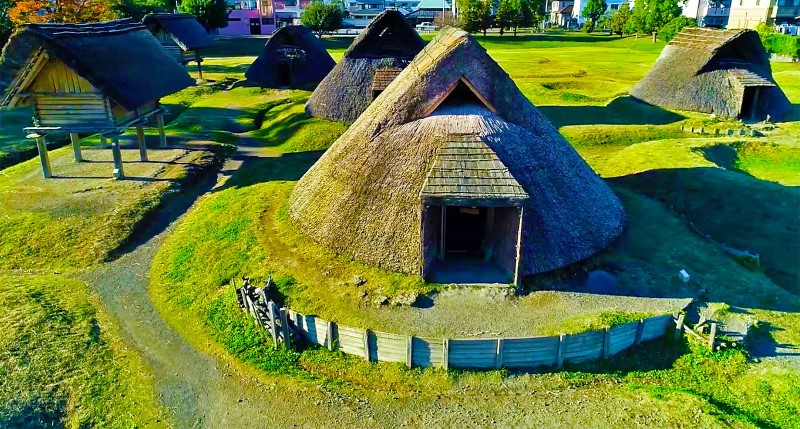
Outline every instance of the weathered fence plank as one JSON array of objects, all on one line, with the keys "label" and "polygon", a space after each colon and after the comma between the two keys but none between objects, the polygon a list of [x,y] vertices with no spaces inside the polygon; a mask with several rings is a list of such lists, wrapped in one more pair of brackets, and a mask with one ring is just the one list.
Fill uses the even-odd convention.
[{"label": "weathered fence plank", "polygon": [[557,358],[560,341],[560,337],[535,337],[533,338],[512,338],[503,340],[503,349],[502,366],[508,368],[532,368],[542,366],[552,366],[557,364]]},{"label": "weathered fence plank", "polygon": [[497,342],[495,339],[451,339],[449,342],[449,347],[448,366],[456,368],[469,368],[486,369],[495,367]]}]

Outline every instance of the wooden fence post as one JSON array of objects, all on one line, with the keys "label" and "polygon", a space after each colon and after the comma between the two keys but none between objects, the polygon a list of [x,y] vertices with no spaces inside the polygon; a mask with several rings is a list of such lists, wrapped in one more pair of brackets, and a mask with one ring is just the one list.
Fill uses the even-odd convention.
[{"label": "wooden fence post", "polygon": [[326,343],[327,347],[331,352],[334,348],[334,341],[333,337],[334,323],[330,321],[328,322],[327,323],[327,328]]},{"label": "wooden fence post", "polygon": [[606,327],[604,331],[603,350],[602,354],[603,358],[604,359],[608,359],[610,356],[610,336],[611,338],[610,332],[610,328]]},{"label": "wooden fence post", "polygon": [[274,304],[270,300],[267,304],[269,315],[269,328],[273,341],[274,348],[278,348],[278,339],[276,321],[276,313],[274,308]]},{"label": "wooden fence post", "polygon": [[676,328],[674,334],[674,339],[678,341],[681,337],[683,332],[683,327],[685,320],[685,314],[679,314],[678,318],[676,322]]},{"label": "wooden fence post", "polygon": [[708,344],[711,351],[714,351],[716,333],[717,331],[717,323],[713,322],[715,323],[711,323],[710,328],[709,340]]},{"label": "wooden fence post", "polygon": [[371,361],[370,356],[369,335],[369,329],[364,329],[363,339],[365,354],[365,356],[364,356],[367,361]]},{"label": "wooden fence post", "polygon": [[643,330],[645,322],[644,319],[640,319],[638,324],[634,343],[635,345],[639,345],[641,343],[642,339]]},{"label": "wooden fence post", "polygon": [[562,333],[559,337],[559,344],[557,352],[556,361],[556,366],[559,370],[563,368],[564,355],[565,341],[566,335]]},{"label": "wooden fence post", "polygon": [[450,369],[449,368],[449,339],[444,337],[443,342],[443,355],[442,357],[443,367],[446,370]]},{"label": "wooden fence post", "polygon": [[496,351],[495,368],[499,368],[498,369],[502,367],[503,353],[503,345],[504,341],[502,338],[498,338],[497,341],[496,347]]},{"label": "wooden fence post", "polygon": [[282,331],[284,338],[284,347],[287,349],[291,349],[291,333],[288,321],[288,317],[287,312],[285,308],[280,308],[279,313],[280,311],[280,316]]},{"label": "wooden fence post", "polygon": [[407,339],[407,346],[406,365],[410,368],[412,367],[413,345],[413,336],[409,336]]}]

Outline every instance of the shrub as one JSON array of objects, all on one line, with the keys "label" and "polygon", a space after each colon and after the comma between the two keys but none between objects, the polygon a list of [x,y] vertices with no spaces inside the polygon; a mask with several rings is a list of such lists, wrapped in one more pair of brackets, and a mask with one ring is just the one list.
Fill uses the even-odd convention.
[{"label": "shrub", "polygon": [[756,28],[762,43],[766,50],[771,53],[780,55],[784,55],[792,57],[798,57],[800,50],[799,37],[778,33],[773,26],[761,23]]},{"label": "shrub", "polygon": [[694,19],[683,16],[679,16],[674,18],[658,30],[658,38],[667,43],[686,27],[696,26],[696,22]]}]

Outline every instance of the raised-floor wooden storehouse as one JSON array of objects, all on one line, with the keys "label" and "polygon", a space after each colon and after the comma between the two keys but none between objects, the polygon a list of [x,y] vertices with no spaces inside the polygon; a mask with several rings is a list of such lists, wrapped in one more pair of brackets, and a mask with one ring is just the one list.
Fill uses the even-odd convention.
[{"label": "raised-floor wooden storehouse", "polygon": [[268,88],[291,87],[300,87],[313,83],[318,83],[333,69],[335,62],[318,38],[307,27],[300,25],[290,25],[277,30],[271,35],[262,52],[245,73],[246,79]]},{"label": "raised-floor wooden storehouse", "polygon": [[400,272],[414,273],[434,282],[478,283],[519,282],[521,277],[557,269],[587,258],[609,245],[622,231],[626,219],[622,205],[613,192],[523,94],[503,70],[470,35],[457,29],[445,29],[417,56],[299,181],[290,197],[290,216],[294,223],[311,238],[338,253],[345,254],[361,262]]},{"label": "raised-floor wooden storehouse", "polygon": [[401,12],[394,10],[386,10],[376,17],[360,34],[345,53],[342,59],[322,81],[311,95],[306,105],[306,110],[310,115],[346,123],[353,123],[369,105],[394,79],[424,47],[425,43],[407,21]]},{"label": "raised-floor wooden storehouse", "polygon": [[167,51],[181,64],[186,64],[190,62],[197,62],[199,78],[203,80],[201,64],[202,62],[201,51],[214,46],[214,41],[193,15],[179,13],[154,13],[144,16],[142,22],[161,43]]},{"label": "raised-floor wooden storehouse", "polygon": [[769,116],[778,119],[790,111],[791,104],[773,78],[768,55],[755,31],[749,30],[721,30],[706,28],[686,28],[670,41],[649,73],[631,91],[632,96],[645,102],[666,108],[711,113],[721,117],[760,120]]},{"label": "raised-floor wooden storehouse", "polygon": [[82,161],[79,135],[99,134],[103,142],[110,136],[114,160],[114,177],[120,177],[124,175],[118,136],[129,127],[136,127],[141,160],[147,160],[143,126],[153,116],[159,127],[161,145],[166,146],[160,98],[194,84],[185,69],[167,52],[145,27],[127,20],[90,24],[29,24],[19,29],[4,47],[0,61],[0,108],[10,108],[21,105],[32,105],[34,110],[33,126],[25,128],[31,138],[36,138],[45,178],[51,175],[45,139],[48,134],[68,133],[72,141],[76,161]]}]

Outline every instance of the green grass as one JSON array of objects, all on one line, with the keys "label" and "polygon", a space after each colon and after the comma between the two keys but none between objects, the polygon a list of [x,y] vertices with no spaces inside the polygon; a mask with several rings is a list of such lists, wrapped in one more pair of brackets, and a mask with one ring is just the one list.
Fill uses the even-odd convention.
[{"label": "green grass", "polygon": [[128,349],[108,316],[98,310],[98,301],[89,295],[88,286],[82,282],[59,276],[1,275],[0,280],[0,395],[0,427],[15,428],[63,427],[78,428],[98,427],[121,428],[144,427],[166,427],[166,410],[158,403],[153,383],[139,357]]}]

